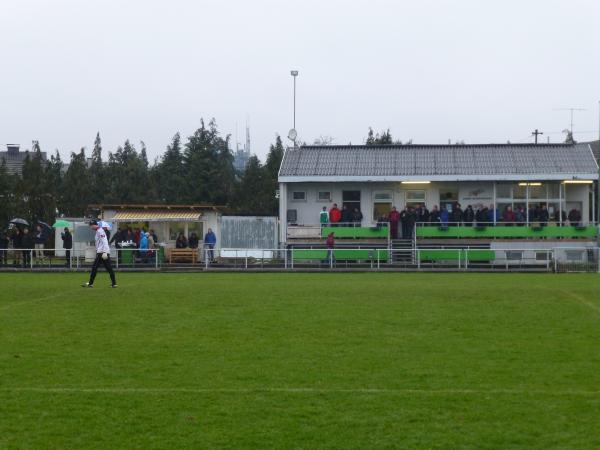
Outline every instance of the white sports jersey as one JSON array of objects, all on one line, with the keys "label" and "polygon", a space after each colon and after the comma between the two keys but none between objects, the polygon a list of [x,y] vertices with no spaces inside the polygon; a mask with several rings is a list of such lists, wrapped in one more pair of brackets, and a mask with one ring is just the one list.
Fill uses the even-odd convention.
[{"label": "white sports jersey", "polygon": [[99,253],[110,253],[110,249],[107,237],[104,229],[99,228],[96,230],[95,239],[96,251],[99,255]]}]

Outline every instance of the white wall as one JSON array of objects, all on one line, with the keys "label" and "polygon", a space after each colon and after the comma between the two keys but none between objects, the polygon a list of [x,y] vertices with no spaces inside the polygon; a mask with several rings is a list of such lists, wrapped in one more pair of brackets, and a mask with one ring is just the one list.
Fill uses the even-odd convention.
[{"label": "white wall", "polygon": [[[435,184],[423,185],[404,185],[400,183],[281,183],[287,185],[285,190],[280,188],[281,195],[286,195],[285,199],[280,199],[280,219],[283,223],[286,219],[286,209],[297,209],[297,224],[319,224],[319,213],[324,205],[328,210],[336,203],[342,208],[342,192],[346,190],[361,190],[361,211],[363,215],[363,226],[374,224],[373,216],[374,194],[379,191],[389,191],[392,195],[392,204],[400,210],[404,207],[406,190],[426,190],[426,203],[429,209],[440,201],[438,188]],[[331,191],[332,197],[330,201],[318,201],[318,191]],[[292,198],[295,191],[306,191],[306,201],[297,201]]]}]

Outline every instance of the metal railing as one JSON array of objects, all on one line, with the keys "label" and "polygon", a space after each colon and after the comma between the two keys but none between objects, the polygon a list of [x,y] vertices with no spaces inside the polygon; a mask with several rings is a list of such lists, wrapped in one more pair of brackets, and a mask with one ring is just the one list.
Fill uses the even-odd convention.
[{"label": "metal railing", "polygon": [[[406,269],[417,270],[451,270],[458,271],[481,270],[520,270],[531,269],[557,272],[580,271],[600,273],[600,246],[555,246],[548,248],[525,246],[495,248],[469,247],[429,248],[415,247],[403,249],[378,248],[363,246],[348,248],[329,248],[310,246],[309,248],[237,249],[218,249],[204,248],[198,249],[197,264],[168,264],[158,251],[143,251],[127,249],[111,249],[111,259],[115,270],[159,270],[166,267],[191,267],[206,271],[216,269],[220,270],[277,269],[282,270],[305,269],[345,269],[396,270]],[[95,258],[95,251],[72,250],[70,260],[52,255],[54,250],[45,249],[46,258],[37,258],[41,249],[0,249],[0,267],[35,269],[87,270]],[[124,252],[130,253],[126,258]]]}]

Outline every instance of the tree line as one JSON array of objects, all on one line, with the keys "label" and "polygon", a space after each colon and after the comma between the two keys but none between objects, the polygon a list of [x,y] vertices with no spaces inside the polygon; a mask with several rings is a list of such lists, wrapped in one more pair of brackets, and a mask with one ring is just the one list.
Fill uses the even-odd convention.
[{"label": "tree line", "polygon": [[236,173],[233,164],[234,157],[229,147],[229,136],[221,137],[214,119],[207,124],[202,119],[201,126],[185,140],[177,133],[164,152],[151,164],[148,160],[146,146],[142,141],[138,148],[128,141],[104,158],[101,137],[97,135],[89,159],[84,148],[71,154],[66,172],[58,150],[44,162],[39,144],[36,141],[24,161],[21,175],[9,174],[4,161],[0,166],[0,227],[4,227],[15,216],[31,221],[41,220],[53,223],[58,214],[68,217],[83,217],[89,204],[207,204],[223,206],[229,211],[236,214],[277,215],[278,206],[276,195],[278,170],[285,150],[279,135],[271,146],[264,164],[255,156],[251,156],[244,172]]}]

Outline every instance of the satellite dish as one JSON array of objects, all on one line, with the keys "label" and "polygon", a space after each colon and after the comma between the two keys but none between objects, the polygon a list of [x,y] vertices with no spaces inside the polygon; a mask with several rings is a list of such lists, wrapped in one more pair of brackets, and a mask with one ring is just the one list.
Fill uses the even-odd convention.
[{"label": "satellite dish", "polygon": [[290,129],[288,135],[288,139],[295,141],[297,137],[297,132],[294,128]]}]

